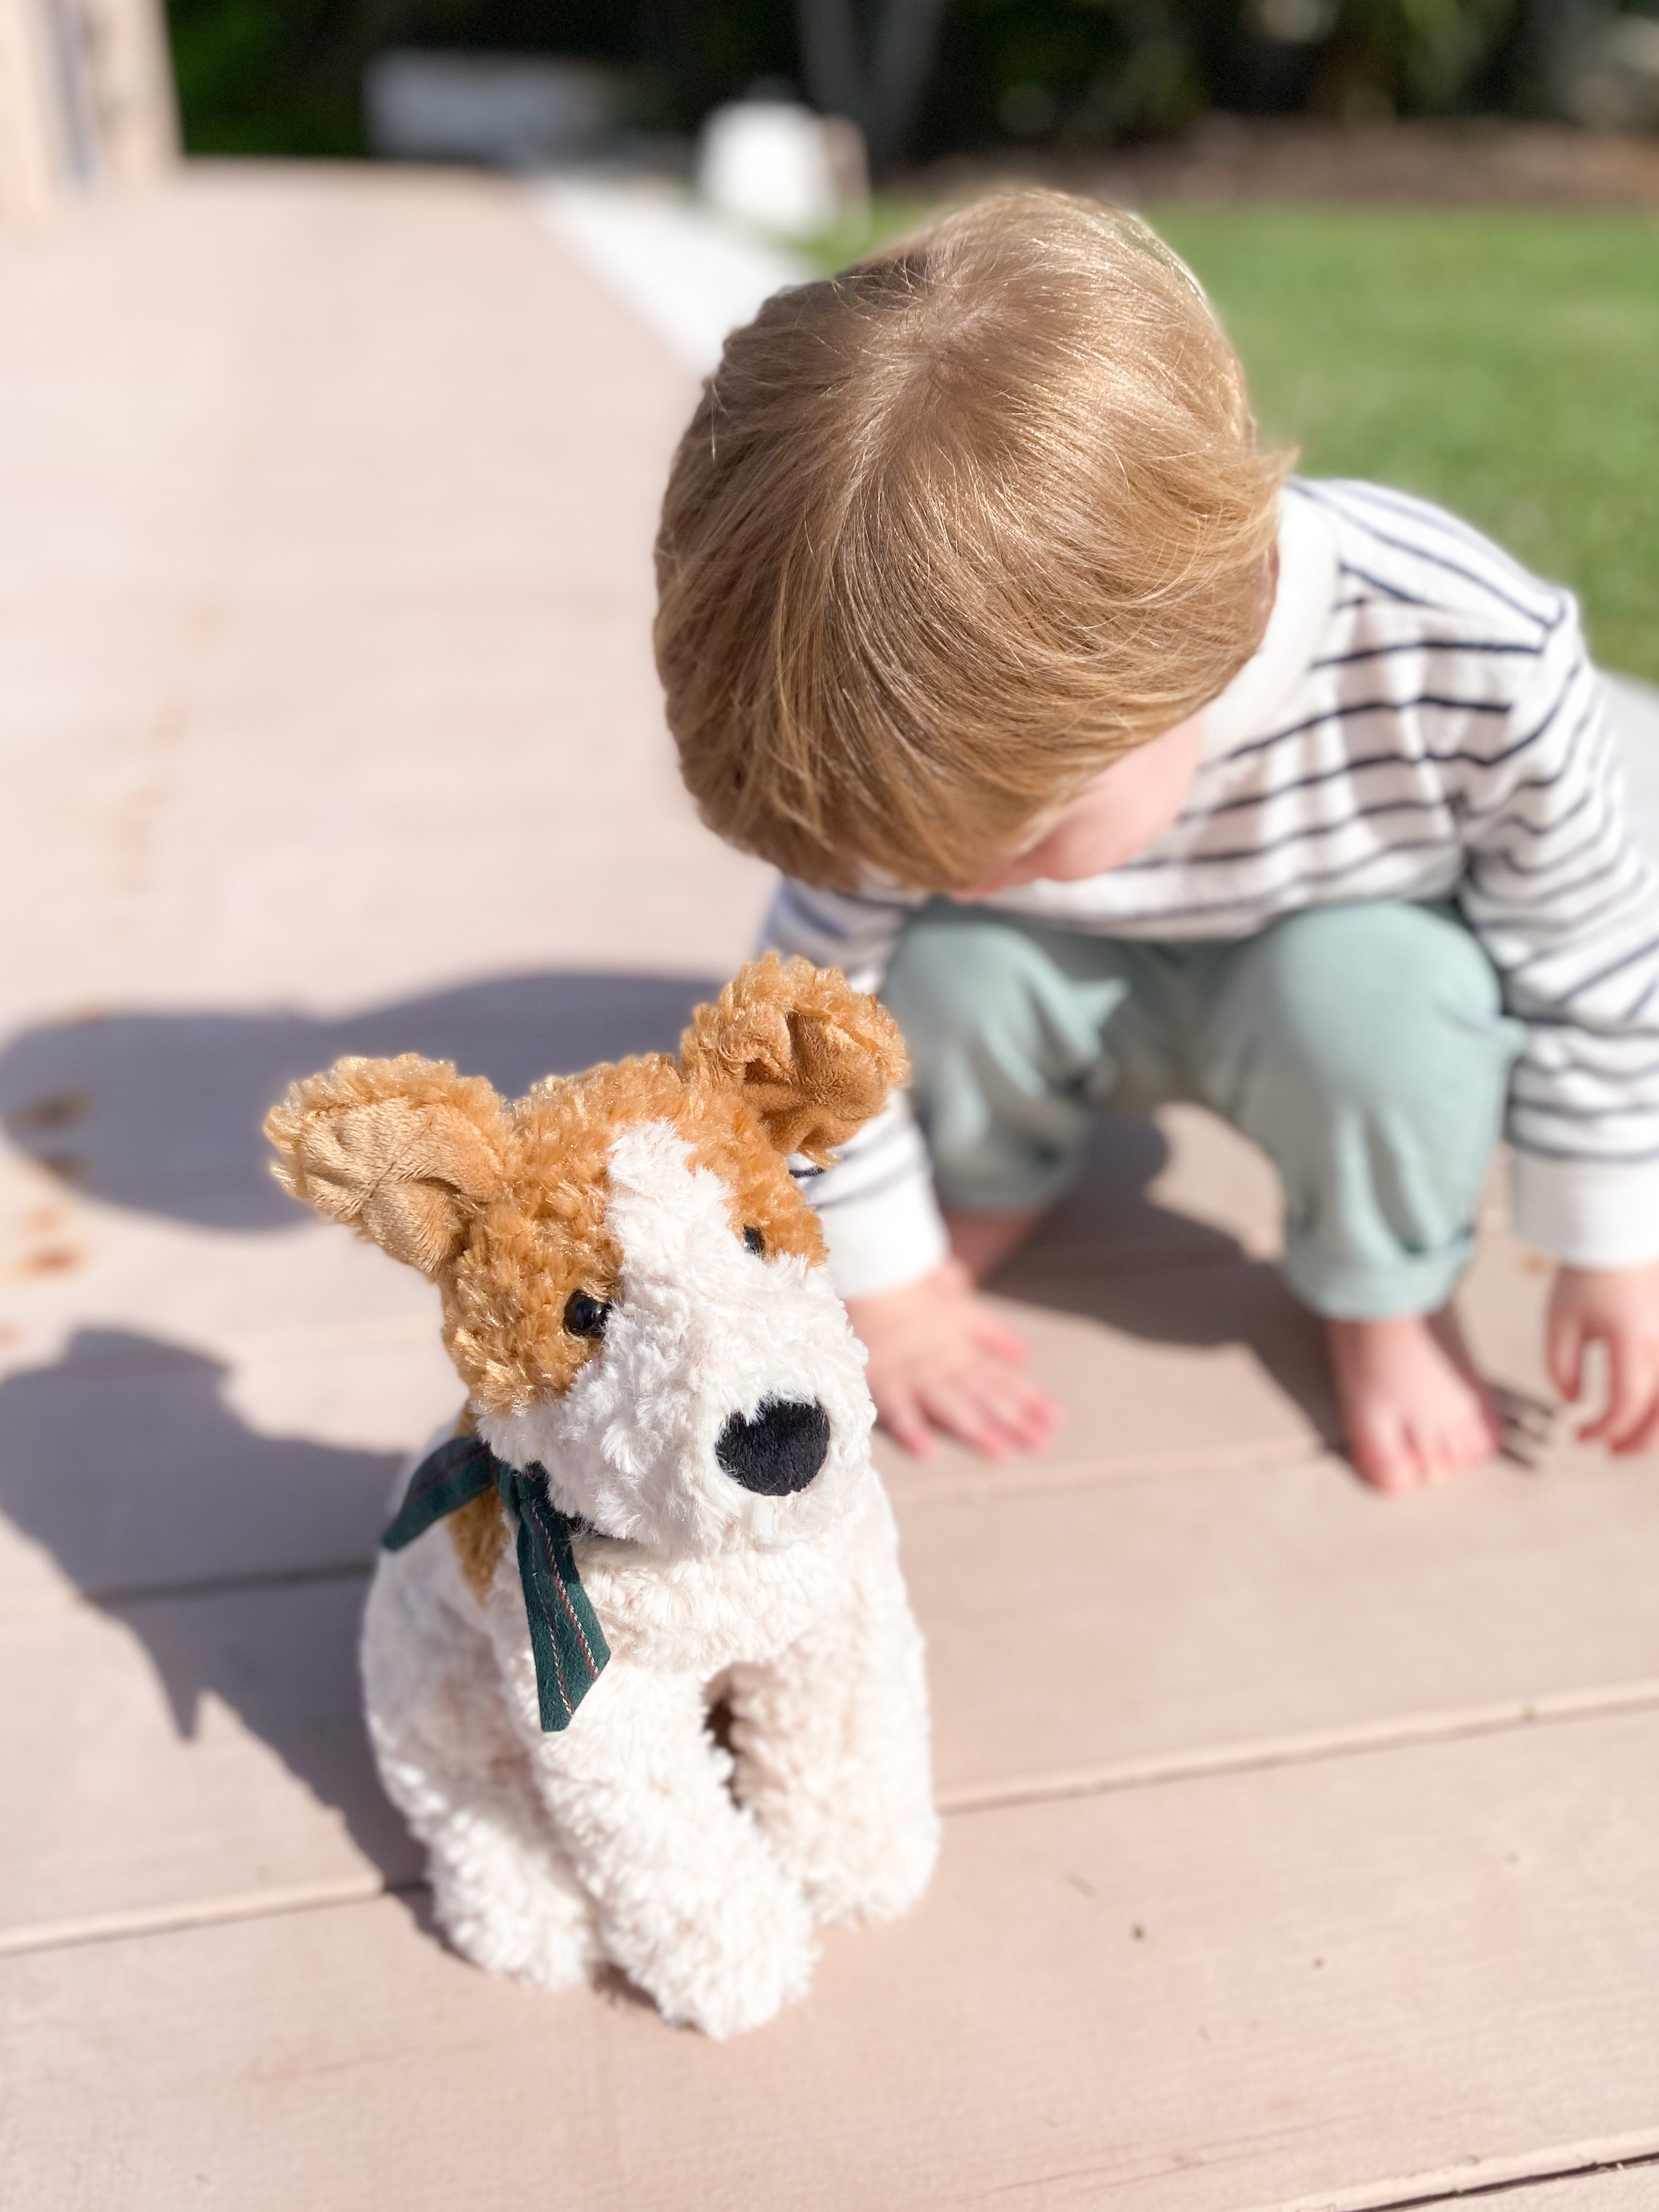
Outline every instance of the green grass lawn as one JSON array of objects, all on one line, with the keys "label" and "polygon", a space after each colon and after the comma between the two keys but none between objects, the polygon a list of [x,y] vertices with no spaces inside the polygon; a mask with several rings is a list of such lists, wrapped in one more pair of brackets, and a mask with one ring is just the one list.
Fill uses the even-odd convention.
[{"label": "green grass lawn", "polygon": [[[1305,473],[1370,477],[1438,500],[1487,531],[1541,575],[1570,582],[1584,602],[1594,648],[1602,664],[1659,680],[1659,221],[1630,216],[1455,210],[1181,205],[1152,212],[1152,220],[1201,277],[1239,347],[1267,434],[1301,445]],[[915,220],[907,207],[881,227]]]}]

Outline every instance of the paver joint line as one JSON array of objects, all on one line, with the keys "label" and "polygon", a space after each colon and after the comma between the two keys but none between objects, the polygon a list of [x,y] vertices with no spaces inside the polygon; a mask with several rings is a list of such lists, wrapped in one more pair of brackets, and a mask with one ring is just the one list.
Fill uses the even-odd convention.
[{"label": "paver joint line", "polygon": [[1322,2191],[1249,2208],[1247,2212],[1427,2212],[1427,2208],[1520,2194],[1547,2185],[1627,2169],[1659,2166],[1659,2128],[1577,2143],[1543,2147],[1531,2152],[1487,2158],[1474,2156],[1458,2166],[1333,2191]]},{"label": "paver joint line", "polygon": [[416,1894],[428,1887],[423,1881],[386,1881],[375,1875],[201,1899],[185,1904],[106,1914],[0,1931],[0,1957],[15,1956],[290,1916],[294,1914],[374,1902],[383,1897]]},{"label": "paver joint line", "polygon": [[1659,1678],[1434,1712],[1398,1716],[1368,1723],[1170,1753],[1085,1770],[959,1789],[939,1795],[939,1811],[948,1815],[975,1814],[1016,1805],[1104,1794],[1121,1790],[1294,1765],[1386,1751],[1404,1746],[1457,1741],[1540,1725],[1556,1725],[1619,1713],[1659,1709]]},{"label": "paver joint line", "polygon": [[1057,1494],[1139,1480],[1173,1480],[1223,1474],[1241,1475],[1327,1464],[1338,1480],[1357,1482],[1351,1466],[1322,1439],[1311,1436],[1304,1439],[1276,1438],[1262,1443],[1054,1463],[1024,1457],[935,1475],[907,1467],[898,1482],[887,1479],[899,1515],[928,1507],[1014,1496]]},{"label": "paver joint line", "polygon": [[[1443,1716],[1423,1715],[1361,1727],[1137,1761],[1071,1776],[1032,1778],[1028,1784],[939,1793],[939,1810],[945,1819],[1188,1781],[1215,1779],[1523,1729],[1659,1709],[1659,1679],[1518,1701]],[[388,1881],[368,1875],[285,1888],[236,1893],[187,1902],[0,1929],[0,1957],[274,1917],[422,1891],[428,1885],[420,1878]]]}]

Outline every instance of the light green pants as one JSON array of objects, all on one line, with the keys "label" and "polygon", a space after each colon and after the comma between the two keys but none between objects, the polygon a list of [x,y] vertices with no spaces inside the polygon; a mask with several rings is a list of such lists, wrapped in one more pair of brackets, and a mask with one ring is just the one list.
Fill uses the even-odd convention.
[{"label": "light green pants", "polygon": [[1243,940],[1168,945],[1097,938],[940,899],[908,927],[883,992],[910,1047],[915,1095],[943,1202],[966,1210],[1013,1212],[1051,1204],[1073,1181],[1092,1109],[1103,1105],[1135,1113],[1173,1099],[1204,1103],[1263,1148],[1278,1168],[1285,1191],[1285,1275],[1299,1298],[1322,1315],[1364,1318],[1434,1310],[1446,1300],[1470,1255],[1476,1209],[1499,1132],[1520,1024],[1503,1013],[1498,977],[1478,942],[1450,908],[1382,902],[1313,908]]}]

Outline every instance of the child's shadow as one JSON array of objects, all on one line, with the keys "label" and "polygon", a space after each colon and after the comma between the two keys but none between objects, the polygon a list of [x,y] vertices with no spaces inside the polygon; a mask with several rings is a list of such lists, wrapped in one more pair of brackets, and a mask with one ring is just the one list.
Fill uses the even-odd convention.
[{"label": "child's shadow", "polygon": [[[1290,1292],[1257,1228],[1252,1251],[1234,1231],[1164,1206],[1151,1196],[1152,1186],[1170,1162],[1170,1147],[1160,1127],[1150,1121],[1103,1113],[1094,1124],[1080,1184],[1053,1219],[995,1276],[991,1288],[1009,1299],[1095,1320],[1119,1333],[1149,1342],[1206,1350],[1240,1344],[1304,1415],[1321,1443],[1340,1453],[1345,1447],[1319,1320]],[[1486,1376],[1504,1432],[1503,1457],[1514,1466],[1534,1469],[1554,1438],[1556,1408],[1528,1389]],[[1245,1211],[1261,1212],[1263,1164],[1242,1138],[1228,1135],[1222,1143],[1237,1153],[1233,1174],[1222,1178],[1223,1194]]]},{"label": "child's shadow", "polygon": [[130,1331],[86,1330],[52,1365],[14,1374],[0,1383],[0,1508],[18,1532],[49,1553],[80,1590],[143,1644],[181,1740],[198,1736],[204,1700],[215,1699],[274,1752],[320,1804],[337,1809],[357,1846],[391,1882],[416,1875],[417,1856],[376,1784],[362,1729],[356,1650],[366,1578],[400,1456],[255,1434],[222,1401],[225,1371],[213,1359]]},{"label": "child's shadow", "polygon": [[[1322,1442],[1336,1447],[1340,1432],[1317,1321],[1286,1290],[1274,1262],[1248,1249],[1236,1231],[1166,1206],[1152,1195],[1152,1186],[1170,1164],[1172,1148],[1160,1127],[1150,1120],[1104,1111],[1094,1121],[1079,1184],[1032,1241],[997,1273],[991,1287],[1011,1300],[1082,1316],[1144,1341],[1205,1350],[1240,1344],[1304,1413]],[[1260,1160],[1246,1157],[1243,1139],[1228,1139],[1239,1151],[1237,1191],[1243,1216],[1245,1183],[1262,1179]]]}]

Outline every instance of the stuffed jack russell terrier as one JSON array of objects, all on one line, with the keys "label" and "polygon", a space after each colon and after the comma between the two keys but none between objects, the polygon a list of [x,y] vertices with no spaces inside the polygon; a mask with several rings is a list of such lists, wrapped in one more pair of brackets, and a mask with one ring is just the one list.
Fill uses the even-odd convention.
[{"label": "stuffed jack russell terrier", "polygon": [[[773,957],[750,966],[695,1017],[679,1050],[542,1081],[518,1102],[423,1059],[348,1060],[296,1086],[266,1122],[285,1188],[438,1284],[445,1341],[469,1393],[459,1427],[420,1463],[386,1540],[368,1601],[362,1653],[368,1724],[383,1783],[427,1850],[438,1920],[459,1950],[481,1966],[551,1990],[617,1966],[673,2021],[720,2036],[761,2024],[808,1987],[817,1923],[899,1915],[925,1888],[937,1851],[921,1644],[900,1577],[891,1510],[871,1462],[863,1357],[824,1271],[821,1232],[786,1164],[793,1154],[817,1164],[880,1108],[905,1071],[899,1038],[886,1012],[836,975]],[[729,1753],[707,1726],[714,1701],[730,1709]]]}]

